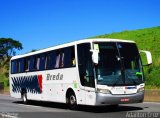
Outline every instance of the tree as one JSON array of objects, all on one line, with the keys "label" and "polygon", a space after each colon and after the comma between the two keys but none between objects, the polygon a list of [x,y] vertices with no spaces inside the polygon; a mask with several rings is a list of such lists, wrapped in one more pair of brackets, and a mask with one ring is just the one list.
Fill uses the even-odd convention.
[{"label": "tree", "polygon": [[16,50],[22,50],[23,49],[22,45],[19,41],[15,40],[14,40],[11,38],[0,38],[0,56],[1,58],[0,59],[2,60],[3,64],[1,62],[1,67],[2,67],[8,62],[10,58],[16,54]]},{"label": "tree", "polygon": [[15,52],[16,48],[18,50],[22,50],[23,49],[22,44],[18,41],[14,40],[11,38],[0,38],[0,55],[4,57],[5,56],[10,57],[15,55],[16,54],[16,50]]},{"label": "tree", "polygon": [[38,50],[35,49],[33,49],[29,52],[34,52]]}]

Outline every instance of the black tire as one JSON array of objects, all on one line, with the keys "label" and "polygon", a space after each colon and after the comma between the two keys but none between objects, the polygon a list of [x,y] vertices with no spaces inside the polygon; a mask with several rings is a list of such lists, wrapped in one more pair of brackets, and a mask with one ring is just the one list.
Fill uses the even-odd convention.
[{"label": "black tire", "polygon": [[21,94],[22,102],[25,104],[27,104],[28,100],[27,99],[27,93],[23,93]]},{"label": "black tire", "polygon": [[116,109],[120,106],[117,104],[113,105],[110,105],[110,108],[112,109]]},{"label": "black tire", "polygon": [[77,104],[77,100],[75,94],[74,93],[70,93],[67,97],[67,104],[69,108],[69,109],[74,110],[76,110],[78,108]]}]

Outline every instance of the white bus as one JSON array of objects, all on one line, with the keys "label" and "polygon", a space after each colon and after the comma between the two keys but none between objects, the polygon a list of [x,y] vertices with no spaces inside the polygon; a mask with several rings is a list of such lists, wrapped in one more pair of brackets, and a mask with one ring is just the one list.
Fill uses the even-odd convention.
[{"label": "white bus", "polygon": [[[22,55],[18,55],[11,58],[10,71],[10,96],[17,98],[21,98],[25,104],[29,100],[44,101],[64,103],[68,104],[70,109],[75,109],[79,105],[89,105],[93,106],[108,105],[114,105],[130,103],[138,103],[143,102],[144,96],[144,75],[140,55],[135,42],[131,41],[115,39],[86,39],[65,44],[44,49]],[[148,65],[152,63],[151,53],[147,51],[140,51],[144,52],[147,58],[147,63]]]}]

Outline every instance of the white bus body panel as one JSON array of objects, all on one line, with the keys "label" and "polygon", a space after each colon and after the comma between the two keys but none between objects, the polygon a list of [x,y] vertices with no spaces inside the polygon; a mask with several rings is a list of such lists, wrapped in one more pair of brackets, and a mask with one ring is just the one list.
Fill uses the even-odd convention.
[{"label": "white bus body panel", "polygon": [[[34,91],[33,85],[27,85],[26,90],[27,88],[27,98],[33,100],[41,100],[48,101],[61,102],[65,103],[66,101],[66,92],[68,88],[71,88],[75,90],[75,93],[79,88],[79,86],[78,86],[80,82],[77,78],[77,71],[76,67],[72,67],[74,68],[59,69],[34,72],[25,73],[17,74],[12,74],[10,77],[10,86],[11,84],[10,91],[10,95],[13,97],[17,98],[21,98],[21,89],[22,89],[20,84],[29,84],[27,83],[22,83],[26,80],[24,79],[27,79],[27,81],[32,81],[32,76],[38,75],[42,75],[42,92],[40,93],[36,93],[38,92]],[[15,89],[15,92],[12,90]],[[37,85],[35,84],[37,87],[38,85],[37,83]],[[59,78],[57,77],[58,75],[59,77]],[[14,77],[14,82],[13,80]],[[32,84],[31,82],[30,84]],[[77,94],[76,92],[75,94]],[[79,98],[78,96],[77,98]],[[63,78],[60,78],[61,77]],[[32,88],[29,88],[30,87]]]}]

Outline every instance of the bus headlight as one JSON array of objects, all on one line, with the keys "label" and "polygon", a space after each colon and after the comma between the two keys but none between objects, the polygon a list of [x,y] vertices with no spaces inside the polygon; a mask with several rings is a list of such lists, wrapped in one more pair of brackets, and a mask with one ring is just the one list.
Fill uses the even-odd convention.
[{"label": "bus headlight", "polygon": [[144,87],[140,87],[137,91],[137,93],[142,92],[144,91]]},{"label": "bus headlight", "polygon": [[97,92],[99,93],[110,94],[111,94],[110,90],[107,89],[103,89],[97,88]]}]

